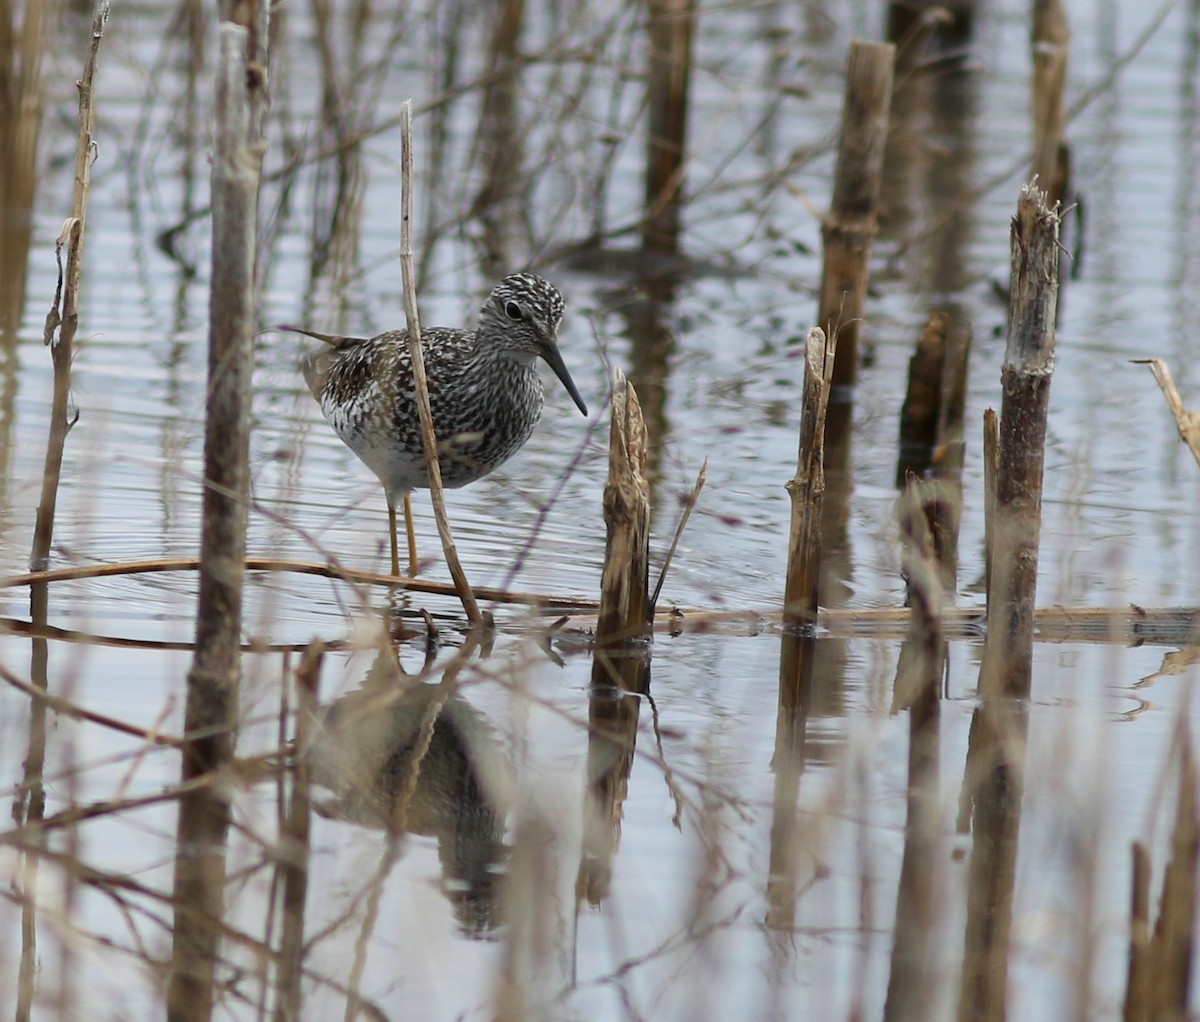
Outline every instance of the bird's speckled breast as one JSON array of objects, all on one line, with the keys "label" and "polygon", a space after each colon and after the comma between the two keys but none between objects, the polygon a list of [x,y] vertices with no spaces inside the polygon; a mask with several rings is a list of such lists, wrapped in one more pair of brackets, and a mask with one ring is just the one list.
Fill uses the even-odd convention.
[{"label": "bird's speckled breast", "polygon": [[[542,386],[535,367],[475,346],[473,336],[462,331],[433,329],[425,337],[424,354],[443,485],[452,488],[464,486],[490,473],[511,457],[528,440],[540,418],[543,404]],[[325,360],[309,373],[325,416],[348,447],[382,480],[393,495],[428,486],[406,335],[399,333],[345,345],[315,356]]]}]

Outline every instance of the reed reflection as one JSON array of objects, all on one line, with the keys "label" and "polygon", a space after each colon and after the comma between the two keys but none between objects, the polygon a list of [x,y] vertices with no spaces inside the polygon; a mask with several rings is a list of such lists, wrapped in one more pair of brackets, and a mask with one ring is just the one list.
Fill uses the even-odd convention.
[{"label": "reed reflection", "polygon": [[626,797],[635,751],[641,701],[650,691],[650,657],[645,650],[597,651],[593,666],[592,685],[588,703],[587,786],[585,799],[582,854],[576,885],[577,901],[585,900],[593,906],[599,906],[608,894],[612,871],[612,863],[620,843],[622,807]]}]

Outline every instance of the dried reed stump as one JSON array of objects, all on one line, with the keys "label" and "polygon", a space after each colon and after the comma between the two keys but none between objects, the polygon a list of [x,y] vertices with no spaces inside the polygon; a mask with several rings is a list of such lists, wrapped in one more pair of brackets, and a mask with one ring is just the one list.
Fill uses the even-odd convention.
[{"label": "dried reed stump", "polygon": [[981,675],[981,691],[985,697],[999,695],[1026,698],[1030,695],[1032,646],[1037,577],[1046,428],[1055,346],[1054,328],[1058,288],[1058,212],[1047,206],[1045,193],[1032,184],[1022,189],[1011,231],[1012,270],[1009,338],[1002,373],[1002,398],[988,605],[988,628]]},{"label": "dried reed stump", "polygon": [[958,1010],[958,1022],[1002,1022],[1007,1016],[1007,979],[1027,740],[1045,435],[1050,383],[1054,360],[1054,331],[1058,278],[1058,214],[1047,207],[1044,194],[1033,185],[1022,190],[1012,228],[1012,267],[1010,329],[1002,380],[1003,393],[991,545],[987,632],[980,683],[981,702],[972,719],[963,796],[963,805],[973,805],[973,842],[968,875],[967,915]]},{"label": "dried reed stump", "polygon": [[850,45],[842,123],[831,208],[823,225],[824,259],[817,322],[827,335],[838,337],[838,356],[833,379],[836,386],[850,386],[856,381],[860,331],[866,297],[870,248],[877,230],[881,172],[888,127],[895,51],[893,45],[855,40]]},{"label": "dried reed stump", "polygon": [[[255,34],[229,21],[220,26],[220,60],[216,84],[216,132],[212,172],[213,230],[201,557],[195,656],[188,675],[184,741],[180,747],[183,785],[226,768],[232,758],[241,672],[241,623],[249,478],[248,461],[251,402],[252,343],[256,325],[254,286],[258,187],[264,145],[253,125],[265,98],[263,75],[249,76],[250,63],[261,64],[266,54],[251,52],[255,36],[265,45],[266,4],[259,8],[263,23]],[[229,821],[229,802],[219,783],[190,788],[180,799],[174,889],[174,942],[167,1002],[170,1022],[205,1022],[212,1016],[214,973],[222,925],[225,879],[224,843]]]},{"label": "dried reed stump", "polygon": [[821,508],[825,488],[824,467],[825,424],[836,360],[835,351],[838,341],[832,334],[827,335],[819,328],[811,328],[806,339],[798,462],[796,475],[785,485],[791,498],[791,514],[787,571],[784,597],[783,622],[794,630],[817,621],[821,536]]},{"label": "dried reed stump", "polygon": [[598,906],[608,894],[612,861],[620,839],[620,820],[634,754],[641,695],[648,691],[650,662],[647,647],[639,641],[650,632],[654,610],[649,588],[650,489],[647,474],[647,434],[636,392],[619,369],[614,369],[608,478],[603,498],[607,537],[589,700],[587,774],[582,855],[576,880],[577,899]]},{"label": "dried reed stump", "polygon": [[783,614],[784,632],[781,643],[779,689],[773,767],[775,779],[770,847],[767,925],[785,932],[792,931],[799,880],[801,830],[796,813],[796,801],[805,755],[805,736],[817,651],[814,627],[818,612],[823,499],[825,490],[824,461],[825,426],[835,359],[836,339],[813,327],[806,337],[797,474],[785,485],[791,498],[791,516]]},{"label": "dried reed stump", "polygon": [[607,535],[592,680],[595,685],[619,684],[610,653],[649,633],[653,612],[649,589],[649,551],[650,505],[647,471],[647,434],[636,392],[619,369],[614,369],[608,476],[603,501]]}]

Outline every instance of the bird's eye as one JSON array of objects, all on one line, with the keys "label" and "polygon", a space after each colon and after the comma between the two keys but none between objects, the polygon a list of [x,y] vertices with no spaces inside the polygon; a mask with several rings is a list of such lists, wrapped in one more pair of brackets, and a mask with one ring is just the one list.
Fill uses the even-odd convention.
[{"label": "bird's eye", "polygon": [[507,316],[514,321],[519,321],[524,319],[524,311],[522,307],[518,302],[509,300],[505,303],[504,310]]}]

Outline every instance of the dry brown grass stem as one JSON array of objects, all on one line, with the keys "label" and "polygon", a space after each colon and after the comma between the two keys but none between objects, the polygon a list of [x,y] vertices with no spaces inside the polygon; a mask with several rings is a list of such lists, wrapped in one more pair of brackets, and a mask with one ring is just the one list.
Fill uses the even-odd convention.
[{"label": "dry brown grass stem", "polygon": [[53,366],[53,388],[49,434],[42,477],[41,496],[37,512],[30,564],[35,570],[47,566],[52,539],[59,481],[66,438],[78,415],[70,415],[70,374],[74,353],[74,340],[78,322],[78,303],[83,243],[92,165],[95,154],[93,136],[95,112],[94,85],[99,49],[109,10],[107,0],[99,0],[94,11],[90,44],[79,83],[78,133],[75,167],[75,183],[71,216],[66,221],[56,243],[59,274],[54,300],[45,321],[44,341],[50,347]]},{"label": "dry brown grass stem", "polygon": [[1159,358],[1133,360],[1137,364],[1145,364],[1149,366],[1164,395],[1177,426],[1181,438],[1189,448],[1196,460],[1200,465],[1200,412],[1191,411],[1185,408],[1166,362]]},{"label": "dry brown grass stem", "polygon": [[[198,557],[178,557],[106,564],[72,566],[0,578],[0,589],[21,587],[38,584],[132,575],[197,570],[201,564]],[[245,559],[245,570],[316,575],[357,585],[371,585],[395,588],[396,580],[393,575],[351,569],[327,562],[313,562],[293,559],[250,556]],[[499,603],[542,607],[551,611],[594,610],[599,606],[597,599],[579,596],[568,597],[485,588],[476,591],[480,598]],[[451,584],[423,579],[405,579],[403,588],[407,591],[442,596],[454,596],[457,592]]]},{"label": "dry brown grass stem", "polygon": [[402,106],[401,121],[401,234],[400,257],[409,348],[413,370],[416,402],[419,416],[427,467],[429,489],[436,523],[449,570],[468,619],[477,624],[482,618],[476,599],[459,559],[448,521],[437,451],[437,442],[430,405],[427,379],[422,351],[412,244],[412,204],[413,182],[412,133],[412,101],[407,99]]},{"label": "dry brown grass stem", "polygon": [[659,577],[650,600],[652,615],[657,604],[680,540],[698,500],[706,481],[707,459],[705,459],[692,489],[685,501],[683,511],[673,535],[671,544],[664,558]]},{"label": "dry brown grass stem", "polygon": [[[1200,607],[1144,607],[1132,605],[1125,607],[1042,607],[1035,612],[1035,642],[1195,646],[1200,640]],[[784,620],[780,611],[673,607],[655,617],[653,632],[674,635],[705,633],[731,635],[777,634]],[[567,597],[481,588],[476,592],[481,599],[541,609],[560,616],[554,623],[541,619],[510,622],[505,628],[516,631],[566,631],[579,634],[594,631],[598,601],[584,597]],[[904,638],[911,613],[908,608],[820,608],[816,624],[833,637]],[[197,570],[197,558],[174,558],[151,561],[76,567],[0,579],[0,589],[29,584],[142,573]],[[155,650],[193,650],[194,642],[110,636],[11,619],[0,619],[0,633],[38,636],[59,641]],[[391,574],[336,570],[326,564],[271,558],[246,558],[247,570],[293,572],[318,575],[355,584],[395,587]],[[943,625],[948,639],[978,640],[986,634],[986,612],[983,608],[945,608]],[[258,637],[241,645],[244,652],[302,652],[307,642],[274,642]],[[411,590],[451,598],[456,595],[451,584],[413,580]],[[328,649],[343,648],[343,642],[328,641]]]}]

